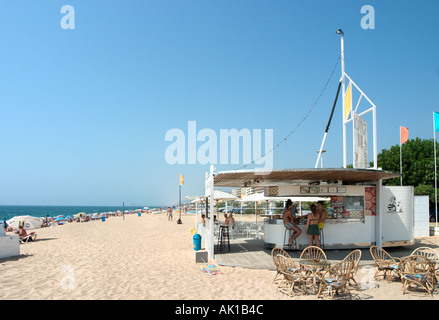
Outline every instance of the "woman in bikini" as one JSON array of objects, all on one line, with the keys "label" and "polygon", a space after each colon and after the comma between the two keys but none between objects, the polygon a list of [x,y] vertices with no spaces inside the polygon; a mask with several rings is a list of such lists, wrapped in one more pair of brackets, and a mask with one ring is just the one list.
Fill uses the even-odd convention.
[{"label": "woman in bikini", "polygon": [[313,203],[310,207],[311,213],[307,215],[306,232],[307,233],[309,242],[309,246],[312,246],[314,241],[317,247],[320,247],[320,241],[319,236],[320,234],[318,224],[320,219],[320,215],[317,212],[316,207]]}]

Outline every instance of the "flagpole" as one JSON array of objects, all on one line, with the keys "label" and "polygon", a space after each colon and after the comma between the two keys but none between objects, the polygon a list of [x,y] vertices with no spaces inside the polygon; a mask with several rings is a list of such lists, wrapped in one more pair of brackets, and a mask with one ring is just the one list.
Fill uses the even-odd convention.
[{"label": "flagpole", "polygon": [[401,126],[400,128],[400,184],[402,187],[402,143],[401,138],[402,140],[401,131]]},{"label": "flagpole", "polygon": [[[433,111],[433,121],[434,127],[433,125],[434,131],[434,158],[435,176],[435,216],[436,223],[435,225],[437,230],[438,224],[438,217],[437,198],[437,173],[436,154],[436,141],[435,134],[436,130],[435,115]],[[436,230],[435,231],[436,233]]]}]

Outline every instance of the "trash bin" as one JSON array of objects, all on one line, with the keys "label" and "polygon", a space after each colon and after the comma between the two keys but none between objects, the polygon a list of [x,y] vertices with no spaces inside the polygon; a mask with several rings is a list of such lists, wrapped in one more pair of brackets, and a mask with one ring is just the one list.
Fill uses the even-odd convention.
[{"label": "trash bin", "polygon": [[102,222],[105,222],[105,216],[104,216],[101,218]]},{"label": "trash bin", "polygon": [[141,217],[141,212],[138,212],[138,217]]},{"label": "trash bin", "polygon": [[194,250],[196,251],[201,250],[201,234],[200,236],[197,232],[196,234],[194,234],[193,238]]}]

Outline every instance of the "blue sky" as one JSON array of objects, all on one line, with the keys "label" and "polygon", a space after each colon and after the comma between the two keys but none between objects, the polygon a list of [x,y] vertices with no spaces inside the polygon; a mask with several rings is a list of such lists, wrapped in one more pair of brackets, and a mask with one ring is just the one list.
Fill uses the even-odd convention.
[{"label": "blue sky", "polygon": [[[181,172],[185,177],[182,195],[201,195],[204,191],[204,173],[209,170],[209,164],[167,164],[164,153],[171,143],[165,140],[166,131],[175,128],[187,132],[188,121],[196,121],[198,130],[207,128],[219,133],[220,129],[273,129],[275,145],[291,132],[307,114],[319,96],[340,54],[340,37],[334,32],[341,27],[345,33],[346,71],[377,106],[378,151],[399,143],[399,126],[409,127],[409,138],[433,139],[432,111],[439,111],[439,3],[435,1],[384,1],[336,0],[332,1],[192,0],[58,1],[2,0],[0,7],[0,204],[58,205],[165,205],[178,203],[178,177]],[[339,65],[322,97],[304,122],[273,154],[275,169],[314,167],[341,74]],[[342,167],[342,112],[339,100],[325,145],[324,167]],[[75,10],[75,30],[65,30],[60,27],[62,5],[72,5]],[[371,4],[375,10],[375,29],[361,29],[361,7]],[[218,170],[232,170],[241,165],[216,165]],[[348,146],[348,163],[352,163],[351,150]],[[371,118],[365,117],[371,134]],[[348,125],[348,138],[352,134]]]}]

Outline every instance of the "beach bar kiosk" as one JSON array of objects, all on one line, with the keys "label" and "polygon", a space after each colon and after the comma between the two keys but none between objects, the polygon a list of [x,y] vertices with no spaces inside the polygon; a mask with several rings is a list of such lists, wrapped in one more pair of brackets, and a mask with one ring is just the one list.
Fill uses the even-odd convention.
[{"label": "beach bar kiosk", "polygon": [[[326,199],[325,206],[327,217],[323,230],[323,237],[325,249],[358,248],[376,245],[384,247],[410,245],[414,240],[414,188],[410,186],[383,186],[381,181],[392,178],[399,177],[399,174],[373,169],[330,169],[316,168],[314,169],[299,169],[275,170],[266,173],[252,170],[232,171],[226,171],[215,173],[213,185],[217,187],[241,187],[260,186],[264,187],[264,195],[271,198],[300,197],[321,197]],[[266,218],[264,224],[264,245],[268,248],[285,246],[289,243],[284,243],[285,235],[285,228],[281,216],[277,218]],[[309,244],[305,230],[306,221],[304,218],[298,226],[302,230],[302,234],[296,239],[296,243],[299,248],[304,248]]]}]

